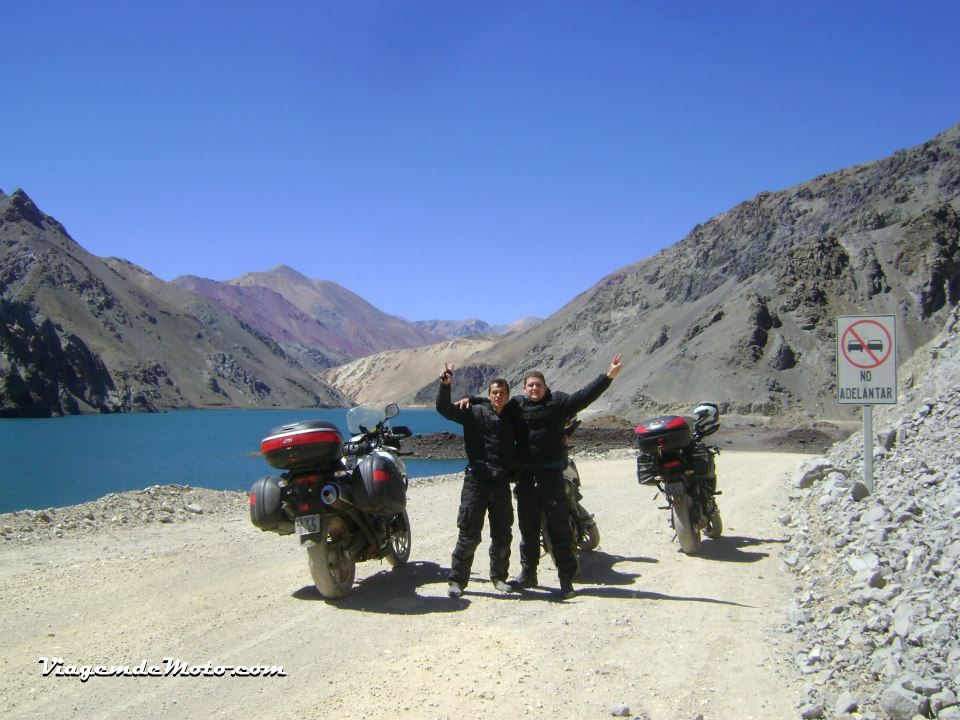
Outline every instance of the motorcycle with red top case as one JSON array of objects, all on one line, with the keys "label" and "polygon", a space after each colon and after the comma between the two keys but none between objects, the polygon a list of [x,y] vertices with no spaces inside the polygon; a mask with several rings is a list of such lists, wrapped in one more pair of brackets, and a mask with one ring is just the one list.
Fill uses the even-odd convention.
[{"label": "motorcycle with red top case", "polygon": [[667,505],[661,508],[670,512],[670,523],[683,552],[694,555],[701,548],[701,533],[712,539],[720,537],[723,529],[722,520],[715,498],[722,493],[716,490],[715,455],[719,454],[719,448],[705,444],[702,440],[719,429],[719,411],[714,403],[702,403],[695,408],[692,428],[685,417],[673,415],[658,416],[640,423],[635,430],[638,450],[637,471],[639,484],[656,486],[666,499]]},{"label": "motorcycle with red top case", "polygon": [[324,421],[304,421],[274,428],[261,443],[261,453],[272,467],[286,471],[282,475],[264,477],[255,482],[250,492],[250,521],[258,528],[283,535],[295,534],[307,551],[309,568],[316,588],[326,599],[343,597],[352,589],[357,561],[381,560],[396,568],[407,563],[410,555],[411,531],[406,509],[407,474],[402,458],[401,441],[412,434],[406,426],[389,426],[388,421],[400,413],[397,404],[384,406],[362,405],[351,409],[346,418],[351,440],[345,444],[337,425]]}]

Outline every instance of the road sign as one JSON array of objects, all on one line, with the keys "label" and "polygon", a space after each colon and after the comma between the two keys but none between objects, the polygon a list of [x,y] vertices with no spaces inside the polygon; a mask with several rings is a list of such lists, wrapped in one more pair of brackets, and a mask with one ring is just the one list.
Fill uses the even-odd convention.
[{"label": "road sign", "polygon": [[838,403],[866,405],[883,404],[897,404],[895,316],[837,316],[837,383]]}]

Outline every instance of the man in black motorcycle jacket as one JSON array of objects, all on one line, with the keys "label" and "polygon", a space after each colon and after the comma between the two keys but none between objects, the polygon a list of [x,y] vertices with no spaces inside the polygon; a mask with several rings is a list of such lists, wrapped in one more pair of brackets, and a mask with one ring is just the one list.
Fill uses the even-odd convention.
[{"label": "man in black motorcycle jacket", "polygon": [[617,353],[605,375],[601,375],[585,387],[571,394],[550,391],[541,372],[528,372],[524,379],[524,396],[512,398],[506,412],[513,414],[510,405],[516,404],[518,425],[517,438],[517,464],[519,475],[516,490],[518,523],[521,535],[520,553],[521,573],[511,585],[518,588],[536,587],[540,547],[541,514],[545,517],[547,532],[552,546],[560,584],[559,597],[566,598],[574,595],[573,580],[579,569],[575,538],[572,533],[565,494],[563,472],[567,464],[567,456],[563,438],[566,421],[598,399],[621,370],[621,355]]},{"label": "man in black motorcycle jacket", "polygon": [[513,462],[515,422],[512,417],[503,416],[503,410],[509,397],[509,385],[505,379],[494,379],[488,386],[489,402],[478,403],[462,408],[451,403],[451,385],[454,367],[445,364],[436,399],[436,409],[442,416],[463,426],[464,440],[468,463],[465,472],[457,523],[459,534],[452,556],[447,595],[455,598],[460,597],[468,583],[475,551],[480,542],[485,515],[490,514],[490,580],[499,592],[509,592],[513,589],[507,582],[514,516],[508,476]]}]

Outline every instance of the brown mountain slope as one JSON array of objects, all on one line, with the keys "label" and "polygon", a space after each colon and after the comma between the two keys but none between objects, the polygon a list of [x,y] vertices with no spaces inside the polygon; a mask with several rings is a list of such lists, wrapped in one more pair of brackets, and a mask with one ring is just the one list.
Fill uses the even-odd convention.
[{"label": "brown mountain slope", "polygon": [[308,316],[312,318],[339,340],[335,348],[352,357],[360,357],[384,350],[430,345],[444,339],[440,334],[419,327],[398,317],[382,312],[359,296],[334,282],[311,279],[283,264],[265,272],[253,272],[229,281],[230,285],[244,288],[261,287],[274,291]]},{"label": "brown mountain slope", "polygon": [[625,371],[593,409],[632,415],[688,407],[702,400],[717,400],[729,410],[770,414],[796,410],[841,418],[845,412],[834,402],[835,316],[857,314],[893,314],[897,317],[899,357],[906,358],[937,333],[960,296],[960,219],[960,125],[919,146],[878,161],[836,172],[776,193],[763,193],[697,227],[679,243],[648,259],[611,274],[532,330],[505,340],[477,357],[477,361],[500,368],[514,382],[529,368],[543,369],[553,387],[575,389],[603,370],[615,352],[624,352]]},{"label": "brown mountain slope", "polygon": [[242,322],[276,342],[288,353],[306,367],[319,370],[341,364],[353,358],[362,348],[313,318],[275,291],[259,285],[239,286],[193,276],[180,276],[171,281],[175,285],[220,305]]},{"label": "brown mountain slope", "polygon": [[179,407],[247,407],[329,405],[343,404],[343,397],[321,380],[311,376],[270,339],[243,325],[220,307],[161,280],[125,260],[96,258],[77,244],[57,221],[41,212],[23,191],[0,196],[0,293],[5,329],[0,336],[0,413],[57,414],[90,411],[139,410]]}]

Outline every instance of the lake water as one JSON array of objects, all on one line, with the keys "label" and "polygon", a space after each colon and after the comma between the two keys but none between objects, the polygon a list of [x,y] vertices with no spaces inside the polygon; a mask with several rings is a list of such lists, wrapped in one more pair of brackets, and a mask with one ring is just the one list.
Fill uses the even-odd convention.
[{"label": "lake water", "polygon": [[[347,438],[346,410],[188,410],[153,414],[143,413],[77,416],[49,419],[0,419],[0,512],[63,506],[94,500],[108,493],[142,489],[152,485],[179,484],[224,490],[247,490],[259,476],[278,473],[258,454],[260,441],[274,427],[302,420],[325,420],[335,423]],[[443,418],[431,408],[402,409],[393,424],[408,426],[414,434],[447,431],[461,434],[463,428]],[[465,460],[422,460],[404,458],[410,478],[462,471]]]}]

